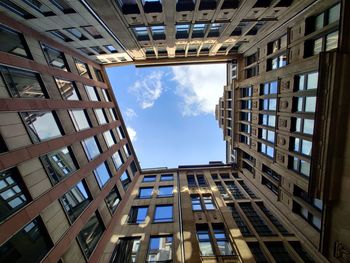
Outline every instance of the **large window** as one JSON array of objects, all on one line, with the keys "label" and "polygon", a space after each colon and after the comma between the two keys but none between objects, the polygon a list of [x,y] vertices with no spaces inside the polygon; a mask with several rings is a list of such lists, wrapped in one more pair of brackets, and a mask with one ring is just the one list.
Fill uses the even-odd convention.
[{"label": "large window", "polygon": [[137,257],[140,249],[140,238],[136,237],[129,237],[125,238],[120,238],[114,251],[111,258],[110,263],[121,263],[132,262],[136,262]]},{"label": "large window", "polygon": [[138,198],[143,199],[147,199],[152,197],[153,187],[141,187],[143,188],[139,188],[139,193]]},{"label": "large window", "polygon": [[148,207],[146,206],[134,206],[133,208],[132,206],[129,214],[128,223],[135,224],[139,224],[144,223],[145,220],[147,215],[148,209]]},{"label": "large window", "polygon": [[0,222],[2,221],[21,208],[26,205],[31,198],[25,187],[25,185],[19,172],[16,167],[11,169],[0,171]]},{"label": "large window", "polygon": [[78,166],[73,154],[73,153],[69,147],[66,147],[53,151],[45,155],[41,156],[41,160],[48,175],[52,183],[55,184],[67,177],[77,170]]},{"label": "large window", "polygon": [[292,118],[292,130],[295,132],[302,133],[306,134],[311,135],[313,134],[314,126],[314,120],[312,119],[305,119],[301,118],[297,117],[299,118]]},{"label": "large window", "polygon": [[88,117],[87,112],[84,110],[69,110],[69,113],[70,115],[76,130],[79,131],[87,129],[91,127],[90,121]]},{"label": "large window", "polygon": [[269,98],[271,99],[266,99],[260,100],[261,105],[260,108],[261,110],[270,111],[275,111],[276,109],[276,98]]},{"label": "large window", "polygon": [[0,66],[1,74],[8,90],[11,96],[17,98],[48,98],[46,91],[39,75],[30,71],[18,69],[13,68],[4,66]]},{"label": "large window", "polygon": [[2,41],[0,45],[0,51],[29,58],[31,58],[30,54],[24,39],[23,35],[9,28],[2,25],[0,25],[0,39],[6,40],[7,41]]},{"label": "large window", "polygon": [[79,233],[77,237],[84,253],[87,258],[89,258],[96,246],[102,235],[105,228],[99,216],[96,212],[83,227],[81,231]]},{"label": "large window", "polygon": [[196,195],[192,195],[194,196],[191,196],[191,200],[192,208],[193,211],[202,211],[202,207],[201,200],[200,196]]},{"label": "large window", "polygon": [[32,221],[25,226],[5,243],[0,247],[0,262],[40,262],[53,246],[52,242],[40,218],[38,217]]},{"label": "large window", "polygon": [[77,59],[74,59],[75,64],[78,72],[80,76],[88,78],[91,78],[91,74],[87,64]]},{"label": "large window", "polygon": [[212,196],[208,195],[206,195],[201,198],[203,198],[204,206],[206,210],[215,210],[216,208],[216,207],[213,201]]},{"label": "large window", "polygon": [[275,132],[271,130],[265,129],[263,129],[259,128],[259,138],[269,142],[274,143],[275,139]]},{"label": "large window", "polygon": [[270,158],[273,158],[274,156],[274,147],[271,146],[267,144],[263,143],[258,143],[258,151],[263,154]]},{"label": "large window", "polygon": [[197,225],[197,237],[201,254],[203,256],[212,256],[214,255],[212,245],[210,238],[208,227],[207,225]]},{"label": "large window", "polygon": [[108,208],[110,211],[112,215],[116,210],[121,200],[119,192],[116,186],[112,188],[112,189],[107,196],[105,200]]},{"label": "large window", "polygon": [[173,174],[162,174],[160,178],[160,181],[173,181],[174,179]]},{"label": "large window", "polygon": [[47,45],[42,44],[42,49],[47,62],[50,66],[66,71],[69,71],[69,68],[67,63],[63,52],[57,50],[47,46]]},{"label": "large window", "polygon": [[156,176],[154,175],[150,175],[152,176],[144,176],[142,183],[143,182],[155,182],[156,180]]},{"label": "large window", "polygon": [[309,159],[308,161],[301,159],[297,157],[291,157],[290,155],[290,161],[289,159],[290,164],[290,168],[294,170],[296,172],[305,176],[309,177],[310,175],[310,171],[311,167]]},{"label": "large window", "polygon": [[20,114],[23,119],[25,124],[28,129],[28,132],[33,142],[38,143],[47,140],[59,137],[62,135],[61,129],[58,125],[57,117],[55,116],[54,112],[49,111],[49,112],[32,111],[30,112],[21,112]]},{"label": "large window", "polygon": [[157,223],[166,222],[172,222],[173,220],[173,205],[158,205],[155,207],[155,211],[154,218],[153,222]]},{"label": "large window", "polygon": [[172,261],[172,255],[173,237],[171,236],[151,236],[147,255],[146,262],[153,263],[157,262],[166,263],[171,263]]},{"label": "large window", "polygon": [[272,81],[274,82],[267,82],[262,85],[261,86],[261,92],[260,90],[261,95],[264,95],[277,94],[278,90],[278,82],[276,81]]},{"label": "large window", "polygon": [[169,197],[173,196],[173,186],[159,186],[158,198],[159,197]]},{"label": "large window", "polygon": [[125,191],[129,188],[128,187],[131,182],[131,181],[128,171],[126,171],[120,176],[120,180]]},{"label": "large window", "polygon": [[293,151],[307,156],[311,156],[312,144],[312,142],[311,141],[299,138],[291,138],[291,148]]},{"label": "large window", "polygon": [[61,201],[65,211],[69,218],[71,222],[74,222],[80,215],[86,207],[87,207],[91,200],[91,198],[86,185],[84,181],[81,181],[61,197]]},{"label": "large window", "polygon": [[106,184],[108,180],[112,177],[108,167],[106,163],[103,163],[97,167],[94,171],[94,174],[97,181],[101,189],[105,184]]},{"label": "large window", "polygon": [[224,227],[222,224],[217,224],[219,225],[214,224],[216,225],[213,225],[214,238],[219,249],[221,255],[233,255],[235,254],[233,250],[232,246],[225,232]]},{"label": "large window", "polygon": [[95,87],[91,86],[85,85],[85,88],[89,98],[92,101],[98,101],[100,100]]},{"label": "large window", "polygon": [[55,81],[63,99],[68,100],[80,100],[80,95],[76,86],[75,82],[54,77]]},{"label": "large window", "polygon": [[98,143],[95,137],[90,137],[88,138],[83,140],[82,143],[83,147],[88,159],[91,160],[93,159],[101,153],[101,151]]}]

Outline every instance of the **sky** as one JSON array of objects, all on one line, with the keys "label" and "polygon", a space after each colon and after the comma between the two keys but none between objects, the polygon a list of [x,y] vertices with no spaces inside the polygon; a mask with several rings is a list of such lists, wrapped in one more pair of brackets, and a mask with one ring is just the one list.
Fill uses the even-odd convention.
[{"label": "sky", "polygon": [[127,66],[107,68],[107,72],[125,122],[127,129],[141,166],[143,169],[148,168],[162,167],[175,168],[179,165],[206,164],[210,161],[225,161],[225,146],[222,133],[215,118],[215,106],[223,92],[223,87],[226,83],[226,64],[207,64],[201,65],[137,68],[133,66]]}]

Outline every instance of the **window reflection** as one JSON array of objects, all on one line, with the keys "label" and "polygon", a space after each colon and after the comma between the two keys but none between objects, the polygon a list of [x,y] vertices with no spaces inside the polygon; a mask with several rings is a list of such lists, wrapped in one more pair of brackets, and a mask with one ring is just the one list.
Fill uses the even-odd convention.
[{"label": "window reflection", "polygon": [[140,247],[140,238],[131,237],[129,238],[120,238],[116,247],[114,251],[110,262],[113,263],[126,263],[124,262],[132,263],[136,262],[136,260]]},{"label": "window reflection", "polygon": [[119,192],[116,186],[115,186],[107,196],[105,200],[107,204],[107,206],[112,214],[115,212],[121,200]]},{"label": "window reflection", "polygon": [[57,137],[61,136],[62,134],[59,128],[54,115],[53,112],[44,112],[34,111],[32,112],[21,112],[20,114],[28,128],[28,131],[30,136],[35,143],[39,142]]},{"label": "window reflection", "polygon": [[115,143],[116,145],[116,141],[114,136],[111,130],[104,132],[103,135],[105,139],[106,143],[109,148],[113,146]]},{"label": "window reflection", "polygon": [[126,171],[120,176],[120,180],[125,191],[127,190],[129,185],[131,181],[128,171]]},{"label": "window reflection", "polygon": [[158,197],[169,197],[173,196],[173,186],[160,186],[159,189]]},{"label": "window reflection", "polygon": [[99,98],[95,87],[91,86],[85,85],[85,88],[89,98],[92,101],[99,101]]},{"label": "window reflection", "polygon": [[54,78],[58,88],[64,100],[80,100],[80,96],[77,88],[75,84],[75,82],[62,79],[58,78]]},{"label": "window reflection", "polygon": [[172,222],[173,220],[173,206],[171,205],[159,205],[155,207],[155,211],[154,220],[152,220],[156,223],[167,222]]},{"label": "window reflection", "polygon": [[23,35],[9,28],[2,25],[0,25],[0,39],[6,39],[6,41],[2,41],[0,45],[0,51],[9,53],[25,57],[30,58],[30,55],[25,42]]},{"label": "window reflection", "polygon": [[107,163],[103,163],[95,169],[94,172],[95,177],[101,189],[104,186],[111,177],[110,171],[109,170],[106,164]]},{"label": "window reflection", "polygon": [[91,127],[90,122],[87,116],[87,114],[85,110],[69,110],[69,113],[71,117],[76,130],[79,131],[86,129]]},{"label": "window reflection", "polygon": [[1,66],[0,67],[1,74],[5,82],[6,86],[12,97],[29,98],[48,98],[46,91],[43,85],[39,74],[24,70],[9,67]]},{"label": "window reflection", "polygon": [[152,236],[150,239],[149,248],[148,250],[146,262],[171,262],[172,258],[172,254],[173,238],[172,236]]},{"label": "window reflection", "polygon": [[96,109],[94,110],[98,120],[99,124],[102,125],[107,123],[107,120],[104,112],[103,109]]},{"label": "window reflection", "polygon": [[97,142],[95,137],[91,137],[82,141],[83,147],[86,154],[89,160],[91,160],[93,159],[101,153],[100,148],[98,142]]},{"label": "window reflection", "polygon": [[112,155],[112,159],[116,169],[118,170],[123,164],[124,162],[123,158],[119,150],[118,152],[117,152]]},{"label": "window reflection", "polygon": [[62,180],[71,174],[78,169],[78,165],[77,165],[73,154],[70,148],[65,147],[58,150],[49,153],[41,157],[42,161],[47,173],[53,184],[55,184]]},{"label": "window reflection", "polygon": [[145,206],[142,206],[138,207],[131,207],[128,220],[128,223],[133,224],[139,224],[144,223],[145,220],[147,215],[148,209],[149,208]]},{"label": "window reflection", "polygon": [[88,78],[91,78],[91,74],[90,72],[87,64],[77,59],[74,59],[75,64],[78,72],[80,76]]},{"label": "window reflection", "polygon": [[63,52],[57,50],[47,46],[47,45],[42,44],[42,49],[47,62],[50,66],[66,71],[69,71],[69,68],[67,63]]},{"label": "window reflection", "polygon": [[81,181],[61,197],[61,200],[63,207],[71,222],[74,222],[79,216],[87,206],[90,203],[91,199],[86,186],[84,182],[82,181]]}]

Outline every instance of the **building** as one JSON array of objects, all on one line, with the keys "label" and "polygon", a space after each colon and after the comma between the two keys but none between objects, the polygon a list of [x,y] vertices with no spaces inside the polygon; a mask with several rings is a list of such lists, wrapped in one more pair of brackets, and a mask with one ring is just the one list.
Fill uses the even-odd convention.
[{"label": "building", "polygon": [[[349,2],[333,0],[278,1],[256,0],[239,1],[231,0],[172,1],[128,0],[108,1],[86,0],[1,0],[0,8],[0,262],[141,262],[148,261],[179,262],[346,262],[350,249],[349,231],[348,172],[349,80],[346,75],[349,70]],[[227,62],[227,84],[216,112],[227,148],[227,164],[213,162],[208,165],[181,166],[173,169],[141,170],[105,70],[107,66],[134,64],[138,66],[166,65],[201,62]]]}]

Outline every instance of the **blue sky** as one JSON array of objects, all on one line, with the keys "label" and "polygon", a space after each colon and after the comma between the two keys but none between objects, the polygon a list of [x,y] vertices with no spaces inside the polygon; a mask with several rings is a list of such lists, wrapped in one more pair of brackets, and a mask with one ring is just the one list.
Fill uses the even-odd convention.
[{"label": "blue sky", "polygon": [[225,161],[225,144],[214,114],[215,106],[223,92],[223,87],[226,83],[226,66],[222,64],[210,64],[206,65],[200,65],[165,67],[136,68],[132,66],[108,68],[107,72],[129,133],[142,168],[161,167],[165,166],[170,168],[188,164],[205,164],[211,161]]}]

